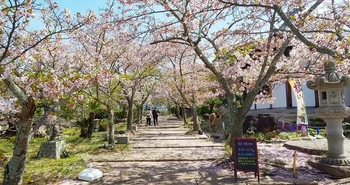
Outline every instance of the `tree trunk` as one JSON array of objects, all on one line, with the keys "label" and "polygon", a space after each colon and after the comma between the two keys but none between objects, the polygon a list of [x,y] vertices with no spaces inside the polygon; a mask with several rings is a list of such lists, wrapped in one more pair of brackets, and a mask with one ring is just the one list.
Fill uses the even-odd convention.
[{"label": "tree trunk", "polygon": [[171,114],[171,107],[170,100],[167,100],[167,104],[168,114]]},{"label": "tree trunk", "polygon": [[140,108],[139,109],[139,114],[140,112],[139,119],[139,123],[142,124],[143,118],[142,120],[143,116],[143,110],[144,104],[141,104]]},{"label": "tree trunk", "polygon": [[111,110],[108,106],[108,112],[109,112],[108,116],[109,124],[108,142],[109,147],[110,146],[114,146],[114,122],[113,118],[114,114],[113,110]]},{"label": "tree trunk", "polygon": [[233,146],[233,139],[235,138],[242,137],[243,135],[243,129],[242,125],[239,125],[242,123],[237,122],[237,114],[238,112],[237,107],[237,103],[235,97],[235,95],[230,93],[226,95],[227,101],[228,101],[227,105],[227,109],[229,122],[228,124],[232,124],[231,134],[230,141],[230,146]]},{"label": "tree trunk", "polygon": [[127,106],[126,105],[122,105],[122,111],[120,119],[122,119],[126,117],[127,115]]},{"label": "tree trunk", "polygon": [[137,121],[136,119],[136,124],[137,124],[141,123],[142,117],[142,106],[140,105],[135,105],[136,107],[136,117]]},{"label": "tree trunk", "polygon": [[249,111],[251,106],[254,101],[254,100],[256,93],[255,91],[250,91],[247,95],[245,100],[242,105],[243,106],[239,109],[237,108],[237,104],[234,93],[227,96],[228,100],[228,104],[229,120],[232,120],[233,126],[232,124],[232,129],[231,133],[230,142],[232,149],[232,160],[234,157],[234,138],[244,137],[243,136],[243,123],[247,114]]},{"label": "tree trunk", "polygon": [[182,117],[184,122],[184,125],[187,125],[188,124],[187,117],[186,113],[185,108],[184,106],[181,106]]},{"label": "tree trunk", "polygon": [[127,120],[127,130],[132,130],[132,126],[133,114],[133,103],[131,102],[130,101],[128,105]]},{"label": "tree trunk", "polygon": [[231,141],[232,153],[232,159],[234,159],[234,138],[238,138],[243,137],[243,122],[245,119],[245,115],[239,114],[240,113],[236,113],[235,115],[234,113],[234,123],[231,140],[230,143]]},{"label": "tree trunk", "polygon": [[19,123],[17,125],[17,130],[12,158],[10,160],[6,165],[5,168],[3,184],[10,185],[14,185],[21,184],[22,180],[23,172],[24,172],[27,153],[29,142],[29,136],[32,126],[33,121],[33,117],[35,110],[35,102],[33,98],[29,97],[26,103],[25,102],[22,106]]},{"label": "tree trunk", "polygon": [[93,130],[95,126],[94,122],[95,116],[95,112],[90,112],[89,117],[89,123],[87,133],[87,138],[91,138],[92,136]]},{"label": "tree trunk", "polygon": [[199,126],[197,121],[198,119],[197,120],[197,115],[196,106],[194,105],[192,106],[193,116],[192,118],[193,122],[193,131],[198,131],[199,130]]},{"label": "tree trunk", "polygon": [[180,115],[181,109],[180,111],[180,106],[176,104],[175,109],[175,114],[176,116],[180,121],[181,117],[181,113]]}]

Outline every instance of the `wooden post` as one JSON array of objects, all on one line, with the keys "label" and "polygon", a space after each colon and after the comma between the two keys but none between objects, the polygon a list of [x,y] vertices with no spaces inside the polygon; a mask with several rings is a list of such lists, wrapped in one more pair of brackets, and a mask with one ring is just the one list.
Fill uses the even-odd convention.
[{"label": "wooden post", "polygon": [[296,177],[296,151],[294,151],[293,158],[293,177]]}]

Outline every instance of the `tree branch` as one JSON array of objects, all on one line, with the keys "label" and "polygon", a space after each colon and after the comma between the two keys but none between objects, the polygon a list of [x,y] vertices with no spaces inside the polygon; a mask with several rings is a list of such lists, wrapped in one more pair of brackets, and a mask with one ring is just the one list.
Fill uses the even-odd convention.
[{"label": "tree branch", "polygon": [[[318,46],[305,37],[302,33],[291,21],[281,9],[281,8],[275,5],[273,7],[278,14],[286,24],[296,36],[299,40],[309,47],[312,48],[317,49],[315,50],[321,53],[326,54],[327,54],[335,58],[339,58],[339,54],[334,50],[327,47],[322,46]],[[350,55],[345,55],[346,58],[350,59]],[[306,12],[309,13],[309,12],[310,11]]]}]

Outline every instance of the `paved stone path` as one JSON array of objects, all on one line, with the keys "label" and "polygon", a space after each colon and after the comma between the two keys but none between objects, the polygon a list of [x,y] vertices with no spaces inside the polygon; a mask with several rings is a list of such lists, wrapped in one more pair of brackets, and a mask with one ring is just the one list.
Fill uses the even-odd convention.
[{"label": "paved stone path", "polygon": [[[144,184],[151,185],[155,184],[178,185],[213,185],[220,184],[254,185],[258,184],[257,178],[239,178],[235,184],[233,172],[221,168],[216,165],[218,161],[225,159],[224,142],[218,142],[208,139],[200,139],[198,135],[186,135],[188,130],[182,126],[183,122],[165,117],[159,117],[159,126],[140,126],[136,135],[130,135],[130,150],[125,151],[112,154],[101,153],[100,155],[86,156],[86,159],[96,168],[102,171],[104,176],[96,182],[88,182],[72,179],[62,181],[57,185],[86,185],[95,184],[102,185],[121,184],[125,185],[132,184]],[[313,149],[319,151],[325,148],[326,142],[322,140],[317,146],[310,141],[288,141],[287,145],[303,149]],[[281,182],[277,182],[268,176],[260,176],[260,184],[279,184],[290,185],[296,183]],[[344,178],[341,184],[347,184],[350,180]],[[349,145],[345,147],[347,152],[350,152]]]},{"label": "paved stone path", "polygon": [[[187,129],[182,126],[183,122],[173,119],[168,119],[165,117],[159,117],[159,126],[140,126],[136,135],[131,136],[130,141],[131,150],[122,153],[108,154],[102,154],[98,156],[87,156],[93,167],[102,171],[104,175],[100,180],[90,183],[77,180],[68,180],[58,184],[63,185],[106,184],[121,184],[125,185],[130,184],[143,184],[192,185],[201,184],[205,185],[216,184],[234,184],[234,179],[233,173],[216,166],[218,160],[222,159],[224,155],[224,142],[215,142],[209,139],[200,139],[198,135],[186,135]],[[246,185],[246,183],[235,183],[236,184],[242,184]]]}]

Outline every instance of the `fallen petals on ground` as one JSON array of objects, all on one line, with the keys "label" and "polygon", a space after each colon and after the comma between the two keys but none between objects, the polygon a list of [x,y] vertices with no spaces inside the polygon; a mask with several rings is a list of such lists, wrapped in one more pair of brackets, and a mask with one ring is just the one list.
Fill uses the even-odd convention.
[{"label": "fallen petals on ground", "polygon": [[[332,184],[336,181],[329,175],[317,169],[313,168],[307,164],[307,161],[320,156],[310,155],[297,151],[296,152],[296,160],[295,177],[293,171],[293,162],[294,158],[293,156],[295,151],[283,147],[283,143],[271,143],[259,142],[258,145],[259,167],[260,174],[260,178],[265,180],[295,183],[307,183],[316,182],[320,185]],[[242,180],[251,179],[255,178],[254,172],[247,172],[238,171],[237,173],[238,181]],[[218,165],[233,172],[234,172],[234,164],[232,160],[225,160]]]}]

